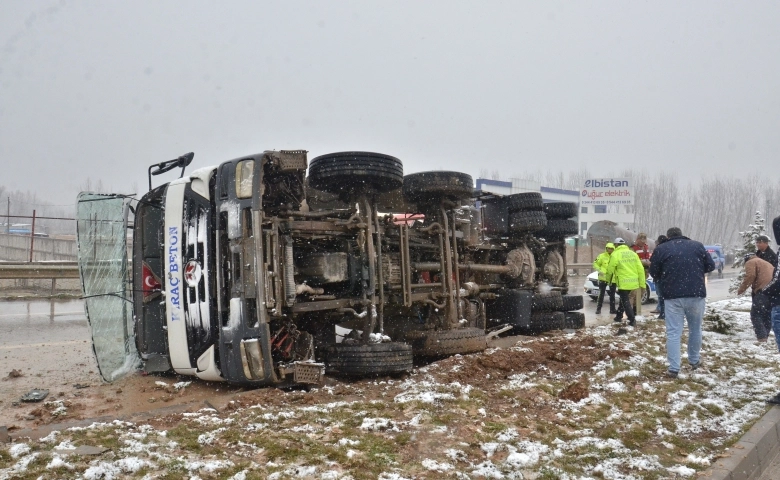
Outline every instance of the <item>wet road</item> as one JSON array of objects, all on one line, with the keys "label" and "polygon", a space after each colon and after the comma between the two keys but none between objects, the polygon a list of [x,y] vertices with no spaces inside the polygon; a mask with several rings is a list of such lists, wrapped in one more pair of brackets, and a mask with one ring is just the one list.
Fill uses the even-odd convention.
[{"label": "wet road", "polygon": [[[92,353],[87,324],[82,301],[78,300],[59,301],[34,300],[30,301],[0,301],[0,356],[2,368],[0,375],[3,379],[0,388],[0,425],[13,424],[13,409],[7,408],[26,392],[33,388],[49,389],[51,398],[55,398],[59,390],[71,389],[73,384],[89,384],[98,381],[96,366]],[[19,371],[23,376],[16,378],[7,378],[12,369]]]},{"label": "wet road", "polygon": [[[726,299],[735,296],[727,291],[731,282],[738,274],[738,270],[727,268],[723,274],[724,278],[720,279],[713,275],[707,278],[707,302],[712,302]],[[613,316],[604,313],[609,311],[608,303],[608,299],[605,299],[605,304],[602,308],[602,315],[598,316],[595,315],[596,302],[585,295],[584,300],[584,307],[583,311],[586,315],[586,326],[599,325],[607,325],[612,323]],[[586,275],[569,277],[570,291],[571,294],[577,294],[582,293]],[[643,305],[643,315],[646,316],[656,307],[655,301]]]}]

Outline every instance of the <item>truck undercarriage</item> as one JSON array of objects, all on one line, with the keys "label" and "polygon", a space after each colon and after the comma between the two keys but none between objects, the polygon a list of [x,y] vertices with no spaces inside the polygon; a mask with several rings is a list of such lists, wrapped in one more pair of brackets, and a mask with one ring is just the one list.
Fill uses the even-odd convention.
[{"label": "truck undercarriage", "polygon": [[[410,371],[415,357],[435,357],[484,351],[489,333],[498,328],[524,334],[582,326],[582,296],[568,296],[564,238],[577,232],[575,203],[544,203],[538,192],[501,196],[474,191],[470,175],[446,170],[405,175],[399,159],[371,152],[345,152],[319,156],[308,163],[304,151],[267,151],[207,168],[148,192],[136,205],[132,273],[132,287],[135,348],[148,371],[174,370],[185,374],[249,385],[318,384],[324,371],[341,375],[387,375]],[[80,220],[80,248],[83,232],[96,231]],[[87,266],[91,257],[80,249],[80,262]]]}]

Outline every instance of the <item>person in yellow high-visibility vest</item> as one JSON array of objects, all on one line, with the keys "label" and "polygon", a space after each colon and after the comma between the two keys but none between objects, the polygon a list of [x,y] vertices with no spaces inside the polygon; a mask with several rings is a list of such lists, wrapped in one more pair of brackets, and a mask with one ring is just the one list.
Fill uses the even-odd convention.
[{"label": "person in yellow high-visibility vest", "polygon": [[614,321],[621,322],[625,311],[630,326],[635,326],[635,316],[634,311],[631,305],[630,297],[631,291],[641,288],[646,288],[645,274],[644,267],[638,255],[632,250],[628,248],[624,239],[619,237],[614,240],[615,249],[611,255],[609,264],[607,268],[607,275],[617,284],[617,290],[620,300]]},{"label": "person in yellow high-visibility vest", "polygon": [[601,314],[601,310],[603,303],[605,291],[608,289],[610,314],[616,314],[615,303],[615,296],[616,286],[607,275],[607,269],[610,260],[610,256],[614,250],[614,244],[610,242],[606,244],[605,251],[600,254],[593,263],[593,268],[598,271],[599,293],[597,300],[596,311],[596,315]]}]

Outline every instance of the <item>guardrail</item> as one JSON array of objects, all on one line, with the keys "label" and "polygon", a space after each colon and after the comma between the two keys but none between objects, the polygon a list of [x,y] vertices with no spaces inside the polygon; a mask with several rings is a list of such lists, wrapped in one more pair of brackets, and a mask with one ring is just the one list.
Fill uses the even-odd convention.
[{"label": "guardrail", "polygon": [[64,279],[79,278],[78,262],[0,262],[0,279],[41,279],[45,280],[50,279],[52,283],[51,290],[52,296],[56,288],[57,279]]},{"label": "guardrail", "polygon": [[567,265],[567,269],[576,271],[579,275],[580,270],[588,270],[592,271],[593,267],[592,263],[568,263]]}]

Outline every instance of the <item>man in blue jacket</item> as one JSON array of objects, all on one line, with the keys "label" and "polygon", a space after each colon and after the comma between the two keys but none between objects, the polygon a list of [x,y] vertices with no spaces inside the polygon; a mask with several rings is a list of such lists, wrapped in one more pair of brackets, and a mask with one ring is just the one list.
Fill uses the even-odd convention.
[{"label": "man in blue jacket", "polygon": [[[700,366],[700,353],[702,341],[702,325],[706,296],[705,275],[715,269],[714,261],[701,243],[683,236],[680,228],[674,227],[667,231],[668,241],[656,247],[650,259],[650,273],[655,281],[660,285],[664,295],[667,344],[667,357],[669,364],[667,376],[677,378],[681,364],[680,342],[685,320],[687,319],[689,333],[687,349],[689,363],[694,371]],[[780,309],[778,309],[778,321],[780,321]]]},{"label": "man in blue jacket", "polygon": [[[771,318],[772,326],[779,351],[780,349],[780,333],[777,332],[780,330],[780,268],[775,266],[772,280],[760,292],[767,296],[769,300],[771,308]],[[772,221],[772,227],[776,242],[780,242],[780,215]],[[774,396],[768,399],[766,403],[780,405],[780,392]]]}]

